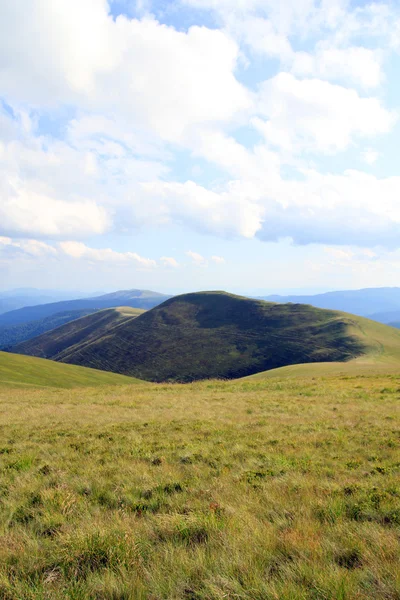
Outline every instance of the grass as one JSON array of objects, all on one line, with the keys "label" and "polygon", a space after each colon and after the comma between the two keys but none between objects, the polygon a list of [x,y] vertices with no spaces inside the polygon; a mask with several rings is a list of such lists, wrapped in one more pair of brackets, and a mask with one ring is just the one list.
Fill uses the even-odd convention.
[{"label": "grass", "polygon": [[31,357],[0,352],[0,388],[43,388],[47,387],[54,388],[72,388],[76,387],[130,384],[136,383],[134,379],[120,375],[72,365],[65,365],[50,361]]},{"label": "grass", "polygon": [[273,377],[244,379],[233,382],[209,381],[186,384],[140,384],[67,390],[0,388],[0,598],[7,600],[71,599],[122,600],[367,600],[398,600],[400,596],[400,382],[396,372],[383,372],[378,364],[362,373],[302,373],[299,366],[296,378],[288,377],[285,371],[276,371]]}]

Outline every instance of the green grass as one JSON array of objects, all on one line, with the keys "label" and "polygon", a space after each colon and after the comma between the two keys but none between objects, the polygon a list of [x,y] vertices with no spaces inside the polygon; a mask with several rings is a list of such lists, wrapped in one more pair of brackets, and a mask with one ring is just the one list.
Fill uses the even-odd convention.
[{"label": "green grass", "polygon": [[[334,311],[323,310],[304,305],[274,304],[218,292],[205,292],[174,297],[135,319],[129,318],[104,328],[101,320],[108,320],[112,311],[97,313],[34,339],[16,348],[20,352],[133,376],[144,380],[188,382],[195,380],[214,378],[238,378],[271,369],[293,364],[351,360],[370,352],[371,339],[365,335],[359,318]],[[395,330],[396,344],[400,347],[400,333]]]},{"label": "green grass", "polygon": [[120,600],[396,600],[400,599],[400,380],[390,364],[386,374],[378,360],[366,373],[320,373],[317,367],[313,377],[308,373],[292,378],[276,371],[274,377],[225,382],[207,381],[185,385],[139,383],[135,385],[65,390],[37,389],[0,389],[0,597],[9,600],[69,599]]},{"label": "green grass", "polygon": [[135,383],[135,379],[123,376],[72,365],[66,365],[32,357],[17,355],[9,353],[0,352],[0,389],[7,388],[26,387],[30,388],[39,387],[70,388],[79,387],[130,384]]}]

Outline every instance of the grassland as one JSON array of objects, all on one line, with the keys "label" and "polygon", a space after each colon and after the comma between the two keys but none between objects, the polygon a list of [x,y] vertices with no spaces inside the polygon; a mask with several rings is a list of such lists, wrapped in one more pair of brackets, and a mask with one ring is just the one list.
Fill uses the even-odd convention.
[{"label": "grassland", "polygon": [[73,365],[63,365],[51,361],[17,355],[9,353],[0,352],[0,389],[8,388],[12,390],[19,387],[24,388],[70,388],[91,386],[130,385],[135,382],[132,378],[82,367],[77,367]]},{"label": "grassland", "polygon": [[0,388],[0,598],[7,600],[71,599],[122,600],[398,600],[400,596],[400,381],[393,362],[384,373],[378,354],[363,373],[352,372],[348,365],[338,365],[348,372],[303,372],[300,366],[294,379],[287,370],[271,372],[268,376],[228,382],[206,381],[186,385],[137,383],[130,386],[98,387],[65,390]]}]

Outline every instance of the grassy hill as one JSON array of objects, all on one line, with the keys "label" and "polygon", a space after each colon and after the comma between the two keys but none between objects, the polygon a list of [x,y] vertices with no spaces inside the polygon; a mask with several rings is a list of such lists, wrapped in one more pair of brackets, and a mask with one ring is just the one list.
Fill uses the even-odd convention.
[{"label": "grassy hill", "polygon": [[[68,389],[0,389],[0,598],[7,600],[173,600],[398,600],[400,596],[400,422],[398,373],[370,370],[365,374],[320,376],[318,365],[305,365],[314,370],[314,377],[279,378],[197,382],[188,385],[139,383],[121,386]],[[76,367],[25,357],[0,354],[0,359],[35,365],[37,372],[46,364],[60,374],[84,372]],[[119,377],[95,371],[97,377]],[[27,371],[20,368],[19,377],[27,377]],[[15,366],[10,366],[11,376],[16,377]]]},{"label": "grassy hill", "polygon": [[[365,320],[342,313],[318,309],[305,305],[268,303],[219,292],[204,292],[175,297],[135,319],[127,320],[103,335],[96,333],[96,320],[101,318],[101,312],[64,327],[84,325],[89,321],[93,323],[93,336],[89,339],[77,332],[78,341],[67,339],[69,345],[59,340],[58,332],[64,332],[62,328],[16,347],[16,351],[47,357],[56,360],[120,373],[152,381],[188,381],[213,378],[236,378],[292,364],[322,362],[345,361],[379,350],[379,341],[364,332]],[[394,344],[400,345],[400,333],[393,330]]]},{"label": "grassy hill", "polygon": [[147,309],[151,308],[166,300],[169,296],[146,290],[134,290],[124,290],[96,297],[84,298],[51,303],[38,306],[26,306],[20,309],[11,311],[4,314],[0,314],[0,328],[9,327],[36,320],[39,320],[61,312],[77,310],[91,309],[95,309],[99,310],[121,306],[127,306],[136,308]]},{"label": "grassy hill", "polygon": [[87,368],[64,364],[32,357],[0,352],[0,389],[21,388],[69,388],[93,386],[122,385],[128,385],[135,382],[132,378]]},{"label": "grassy hill", "polygon": [[114,329],[133,320],[145,312],[145,310],[127,307],[120,307],[118,308],[106,309],[84,317],[69,322],[37,337],[15,346],[12,351],[17,353],[46,358],[57,359],[63,355],[66,350],[69,353],[78,350],[82,350],[87,346],[93,343],[98,339],[102,340],[111,335]]},{"label": "grassy hill", "polygon": [[80,310],[66,311],[49,316],[39,320],[21,324],[10,327],[0,328],[0,349],[6,349],[38,336],[48,331],[50,331],[64,324],[95,312],[98,309],[82,309]]}]

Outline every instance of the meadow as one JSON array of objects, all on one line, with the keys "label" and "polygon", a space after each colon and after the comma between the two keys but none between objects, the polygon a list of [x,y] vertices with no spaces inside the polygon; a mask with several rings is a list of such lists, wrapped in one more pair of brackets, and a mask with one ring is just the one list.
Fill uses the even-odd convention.
[{"label": "meadow", "polygon": [[[112,600],[308,600],[400,600],[400,380],[395,371],[385,372],[368,368],[357,374],[343,367],[336,370],[296,371],[296,377],[287,376],[290,370],[234,381],[206,381],[184,385],[136,383],[65,389],[0,385],[0,598],[7,600],[83,599]],[[80,369],[54,363],[57,368]]]}]

